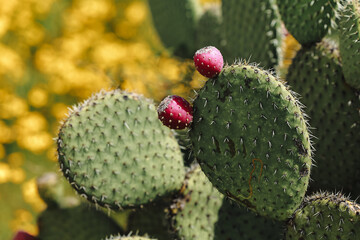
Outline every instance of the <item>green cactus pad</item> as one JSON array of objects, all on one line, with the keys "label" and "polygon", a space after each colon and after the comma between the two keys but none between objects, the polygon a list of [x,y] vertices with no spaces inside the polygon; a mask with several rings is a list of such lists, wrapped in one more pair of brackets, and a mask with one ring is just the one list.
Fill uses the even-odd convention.
[{"label": "green cactus pad", "polygon": [[319,42],[327,34],[329,29],[333,24],[335,13],[338,6],[337,5],[338,0],[277,0],[279,11],[282,19],[285,25],[288,30],[300,44],[304,45],[308,45],[312,43]]},{"label": "green cactus pad", "polygon": [[225,67],[216,79],[209,79],[199,93],[194,102],[194,117],[191,129],[189,133],[195,155],[202,169],[216,188],[222,193],[262,215],[270,216],[279,220],[283,220],[290,216],[301,203],[308,185],[311,165],[311,146],[307,126],[299,103],[283,83],[267,72],[256,67],[240,63],[240,64]]},{"label": "green cactus pad", "polygon": [[174,199],[173,203],[170,208],[171,222],[172,227],[180,239],[214,239],[214,226],[218,219],[218,212],[221,206],[224,196],[217,191],[212,185],[198,166],[191,172],[187,174],[189,178],[183,191],[179,198]]},{"label": "green cactus pad", "polygon": [[307,197],[302,205],[294,214],[287,224],[286,240],[304,239],[308,240],[331,239],[339,239],[354,240],[359,239],[360,233],[360,205],[339,194],[318,193],[308,197]]},{"label": "green cactus pad", "polygon": [[114,234],[118,234],[122,231],[118,225],[110,218],[107,215],[88,206],[81,205],[76,207],[60,209],[61,208],[55,208],[47,209],[41,213],[38,219],[39,233],[38,238],[42,240],[98,240],[103,238],[103,236]]},{"label": "green cactus pad", "polygon": [[170,211],[173,215],[171,219],[172,226],[178,235],[178,239],[198,239],[221,240],[236,239],[249,240],[253,239],[264,240],[278,240],[282,233],[283,228],[282,223],[273,221],[257,215],[227,199],[214,188],[203,172],[198,167],[190,174],[186,187],[180,198],[175,199]]},{"label": "green cactus pad", "polygon": [[279,55],[279,48],[281,39],[280,28],[280,21],[276,4],[275,4],[274,0],[254,1],[242,0],[222,0],[222,16],[223,20],[222,29],[225,42],[223,54],[226,61],[231,62],[239,58],[248,60],[259,63],[266,68],[271,68],[277,66]]},{"label": "green cactus pad", "polygon": [[170,129],[162,125],[158,118],[156,108],[152,101],[141,96],[116,90],[107,92],[102,91],[74,108],[60,129],[57,141],[60,166],[66,178],[79,193],[90,201],[111,208],[120,208],[135,207],[149,202],[180,189],[185,176],[185,170],[180,149],[178,144]]},{"label": "green cactus pad", "polygon": [[359,173],[360,165],[360,120],[359,116],[360,102],[359,95],[345,83],[339,59],[339,54],[334,42],[324,41],[309,48],[304,48],[299,51],[294,59],[289,69],[286,79],[295,91],[299,93],[310,117],[309,123],[314,128],[312,132],[316,138],[314,138],[314,145],[316,149],[314,158],[316,167],[312,169],[311,177],[314,181],[310,182],[310,192],[322,190],[335,191],[343,190],[342,191],[353,196],[358,196],[360,193],[360,177]]},{"label": "green cactus pad", "polygon": [[196,49],[200,49],[207,46],[215,46],[222,51],[221,40],[222,35],[221,34],[221,23],[222,19],[221,12],[221,3],[212,3],[210,4],[206,4],[203,8],[204,10],[198,22],[196,32]]},{"label": "green cactus pad", "polygon": [[196,24],[201,13],[201,9],[198,0],[157,0],[150,0],[148,1],[151,12],[154,25],[163,44],[171,50],[176,56],[191,58],[196,50],[195,45],[195,34]]},{"label": "green cactus pad", "polygon": [[357,89],[360,89],[360,25],[360,0],[350,0],[343,10],[340,15],[339,27],[341,35],[340,40],[340,52],[342,60],[342,67],[346,82],[351,86]]}]

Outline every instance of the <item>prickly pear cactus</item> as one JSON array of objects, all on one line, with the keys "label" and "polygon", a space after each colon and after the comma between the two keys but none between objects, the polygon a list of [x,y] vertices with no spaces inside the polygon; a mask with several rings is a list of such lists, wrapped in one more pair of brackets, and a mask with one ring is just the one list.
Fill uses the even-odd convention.
[{"label": "prickly pear cactus", "polygon": [[193,151],[202,169],[213,184],[221,193],[255,211],[261,215],[283,220],[290,216],[295,209],[299,206],[305,194],[309,181],[311,162],[311,147],[309,134],[304,116],[299,103],[285,85],[271,74],[254,66],[239,63],[231,66],[226,66],[217,78],[209,79],[200,91],[194,102],[194,115],[192,126],[189,134],[193,147]]},{"label": "prickly pear cactus", "polygon": [[110,218],[105,214],[90,207],[91,206],[80,205],[80,206],[69,208],[55,208],[47,209],[41,213],[38,219],[39,233],[38,238],[42,240],[98,240],[107,235],[114,234],[118,234],[122,232],[121,228]]},{"label": "prickly pear cactus", "polygon": [[331,194],[326,192],[324,193],[318,193],[306,198],[299,209],[294,214],[287,224],[286,240],[305,239],[313,240],[324,239],[359,239],[360,233],[360,205],[352,201],[340,194]]},{"label": "prickly pear cactus", "polygon": [[69,116],[61,126],[57,140],[58,150],[58,157],[62,171],[75,190],[90,201],[107,207],[116,208],[136,207],[173,192],[180,188],[185,176],[185,170],[179,146],[170,129],[162,125],[157,116],[156,108],[152,101],[141,96],[124,92],[119,90],[107,91],[100,92],[73,109]]},{"label": "prickly pear cactus", "polygon": [[232,62],[240,58],[259,63],[264,67],[269,68],[274,67],[277,65],[280,53],[279,49],[281,38],[280,27],[280,23],[277,6],[274,0],[257,1],[237,0],[222,0],[222,10],[223,22],[222,26],[223,36],[225,44],[223,53],[226,60]]},{"label": "prickly pear cactus", "polygon": [[327,34],[331,26],[334,25],[334,21],[336,10],[338,7],[338,0],[277,0],[278,5],[281,18],[289,32],[294,36],[297,41],[303,45],[308,45],[313,43],[318,42]]},{"label": "prickly pear cactus", "polygon": [[313,168],[311,177],[313,180],[310,185],[311,192],[322,190],[335,191],[340,190],[357,197],[360,193],[360,174],[359,176],[360,163],[359,159],[360,153],[359,142],[360,144],[360,120],[359,116],[360,102],[358,93],[347,85],[344,80],[337,45],[333,42],[323,41],[311,47],[304,47],[298,52],[289,69],[286,79],[296,92],[300,94],[302,98],[302,102],[306,107],[308,113],[311,117],[309,121],[310,125],[314,128],[312,132],[317,137],[313,140],[316,151],[314,158],[316,167]]},{"label": "prickly pear cactus", "polygon": [[339,39],[340,41],[340,52],[342,60],[342,67],[346,82],[351,86],[357,89],[360,89],[360,67],[359,69],[360,63],[360,0],[349,0],[342,11],[340,11],[340,16],[339,27],[341,35]]},{"label": "prickly pear cactus", "polygon": [[184,0],[180,1],[176,0],[148,0],[149,6],[154,24],[160,38],[165,47],[168,47],[175,55],[190,58],[196,49],[195,46],[195,34],[196,24],[201,13],[201,9],[198,0]]}]

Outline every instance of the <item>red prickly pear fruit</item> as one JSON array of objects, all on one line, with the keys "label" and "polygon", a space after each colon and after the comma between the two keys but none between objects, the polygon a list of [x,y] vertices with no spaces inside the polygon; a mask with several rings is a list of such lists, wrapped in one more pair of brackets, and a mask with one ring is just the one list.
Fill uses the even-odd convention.
[{"label": "red prickly pear fruit", "polygon": [[195,55],[194,56],[194,63],[197,70],[200,74],[206,77],[211,78],[212,78],[218,75],[221,71],[223,67],[223,57],[220,51],[216,48],[212,46],[207,46],[196,51]]},{"label": "red prickly pear fruit", "polygon": [[157,109],[158,114],[158,118],[160,119],[163,124],[171,129],[175,129],[179,130],[187,127],[191,124],[193,117],[193,111],[190,103],[183,98],[179,96],[174,95],[170,95],[163,99],[159,105]]},{"label": "red prickly pear fruit", "polygon": [[13,240],[35,240],[37,239],[33,236],[24,231],[18,231],[14,237]]}]

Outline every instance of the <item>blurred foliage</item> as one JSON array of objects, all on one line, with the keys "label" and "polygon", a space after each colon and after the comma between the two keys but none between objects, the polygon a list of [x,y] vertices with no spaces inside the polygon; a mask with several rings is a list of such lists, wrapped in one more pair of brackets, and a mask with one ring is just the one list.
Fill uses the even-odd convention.
[{"label": "blurred foliage", "polygon": [[176,94],[190,99],[193,88],[198,88],[205,79],[194,71],[191,60],[176,59],[171,57],[161,44],[152,25],[146,0],[0,0],[0,210],[0,239],[10,239],[16,230],[24,230],[32,234],[37,235],[36,217],[47,206],[39,197],[36,186],[36,177],[48,171],[58,171],[55,145],[53,139],[56,135],[61,120],[65,117],[69,107],[103,88],[108,89],[116,87],[140,93],[159,101],[168,94]]}]

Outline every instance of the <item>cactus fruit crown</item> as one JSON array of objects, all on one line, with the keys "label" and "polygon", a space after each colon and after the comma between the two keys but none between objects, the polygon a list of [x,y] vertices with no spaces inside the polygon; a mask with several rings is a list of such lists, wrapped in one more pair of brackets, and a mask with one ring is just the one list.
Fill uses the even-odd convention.
[{"label": "cactus fruit crown", "polygon": [[185,175],[185,170],[179,146],[171,130],[161,124],[158,119],[156,109],[152,101],[136,94],[131,94],[117,89],[112,91],[103,91],[93,96],[80,105],[73,108],[69,116],[61,126],[57,140],[58,150],[58,157],[62,171],[75,190],[90,201],[111,208],[128,208],[137,207],[173,192],[180,188]]},{"label": "cactus fruit crown", "polygon": [[[193,121],[189,134],[192,144],[194,154],[202,169],[213,184],[220,192],[246,206],[260,214],[283,220],[290,216],[301,203],[308,185],[311,165],[311,143],[306,121],[300,105],[289,89],[280,81],[271,74],[254,66],[238,63],[224,68],[217,78],[209,79],[199,93],[193,104],[194,112]],[[269,198],[269,192],[278,197],[276,201]]]}]

